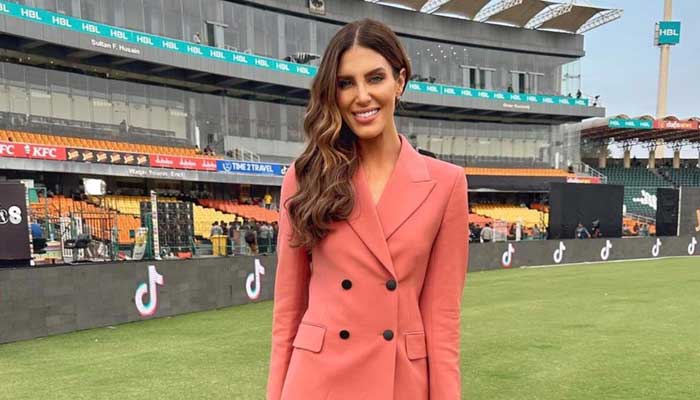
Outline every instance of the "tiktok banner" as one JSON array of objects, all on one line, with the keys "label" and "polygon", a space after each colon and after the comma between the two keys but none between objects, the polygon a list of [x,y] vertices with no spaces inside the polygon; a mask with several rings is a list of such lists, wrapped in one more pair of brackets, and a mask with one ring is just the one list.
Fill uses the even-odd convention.
[{"label": "tiktok banner", "polygon": [[27,218],[25,186],[20,183],[14,182],[12,183],[0,183],[0,260],[30,260],[29,228]]},{"label": "tiktok banner", "polygon": [[700,231],[700,188],[682,187],[680,191],[679,235],[697,235]]}]

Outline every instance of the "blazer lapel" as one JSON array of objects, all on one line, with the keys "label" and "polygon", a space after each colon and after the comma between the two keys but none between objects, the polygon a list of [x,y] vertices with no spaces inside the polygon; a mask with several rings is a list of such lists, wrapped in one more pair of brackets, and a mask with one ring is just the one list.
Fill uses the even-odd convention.
[{"label": "blazer lapel", "polygon": [[369,187],[366,180],[362,167],[359,167],[355,173],[352,180],[355,190],[355,203],[353,211],[347,221],[351,227],[368,248],[388,271],[396,278],[393,262],[385,239],[383,230],[374,205]]},{"label": "blazer lapel", "polygon": [[401,150],[395,166],[376,207],[374,206],[370,190],[362,168],[358,168],[352,179],[355,190],[355,205],[353,211],[347,221],[358,236],[389,272],[396,278],[395,270],[387,241],[392,234],[405,222],[426,199],[436,184],[430,176],[422,156],[413,149],[404,136],[400,134],[401,142]]},{"label": "blazer lapel", "polygon": [[424,202],[433,189],[436,183],[431,178],[424,159],[410,144],[404,136],[400,135],[402,142],[400,154],[397,163],[377,205],[377,212],[384,231],[385,239],[388,240],[391,236]]}]

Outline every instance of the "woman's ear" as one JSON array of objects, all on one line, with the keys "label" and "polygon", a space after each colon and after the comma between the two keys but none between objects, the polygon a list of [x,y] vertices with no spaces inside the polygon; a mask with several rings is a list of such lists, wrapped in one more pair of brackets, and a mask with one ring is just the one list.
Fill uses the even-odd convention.
[{"label": "woman's ear", "polygon": [[402,68],[399,73],[398,75],[397,82],[397,89],[396,96],[399,97],[403,93],[406,82],[406,69]]}]

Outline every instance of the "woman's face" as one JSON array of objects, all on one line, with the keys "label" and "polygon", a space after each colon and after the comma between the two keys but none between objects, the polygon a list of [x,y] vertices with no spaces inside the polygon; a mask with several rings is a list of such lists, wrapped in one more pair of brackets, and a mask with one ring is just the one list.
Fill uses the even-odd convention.
[{"label": "woman's face", "polygon": [[375,51],[364,47],[354,46],[342,55],[339,63],[336,84],[336,101],[344,121],[355,134],[362,140],[375,138],[386,132],[395,131],[393,116],[395,108],[395,100],[401,94],[405,79],[405,70],[401,70],[398,78],[394,78],[390,64],[382,55]]}]

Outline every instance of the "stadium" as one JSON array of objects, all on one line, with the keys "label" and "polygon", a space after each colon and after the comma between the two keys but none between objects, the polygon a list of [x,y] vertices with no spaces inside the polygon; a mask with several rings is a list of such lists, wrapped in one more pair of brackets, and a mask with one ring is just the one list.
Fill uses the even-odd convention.
[{"label": "stadium", "polygon": [[[582,83],[585,33],[621,18],[624,10],[568,1],[518,0],[18,0],[0,0],[0,287],[0,377],[9,384],[0,399],[71,398],[264,398],[276,272],[279,208],[283,177],[305,145],[303,121],[311,84],[332,35],[346,23],[370,16],[383,22],[398,34],[414,69],[396,112],[397,128],[421,154],[461,166],[468,184],[470,252],[462,318],[463,398],[695,398],[700,394],[692,383],[699,370],[692,337],[698,326],[691,309],[676,306],[692,303],[700,281],[696,272],[700,223],[700,172],[696,160],[681,159],[681,149],[700,144],[700,118],[606,115],[605,94],[592,92]],[[630,148],[641,144],[650,150],[644,164],[631,156]],[[655,154],[662,145],[674,149],[673,160]],[[622,145],[623,159],[610,157],[611,145]],[[665,378],[669,385],[650,384]]]}]

